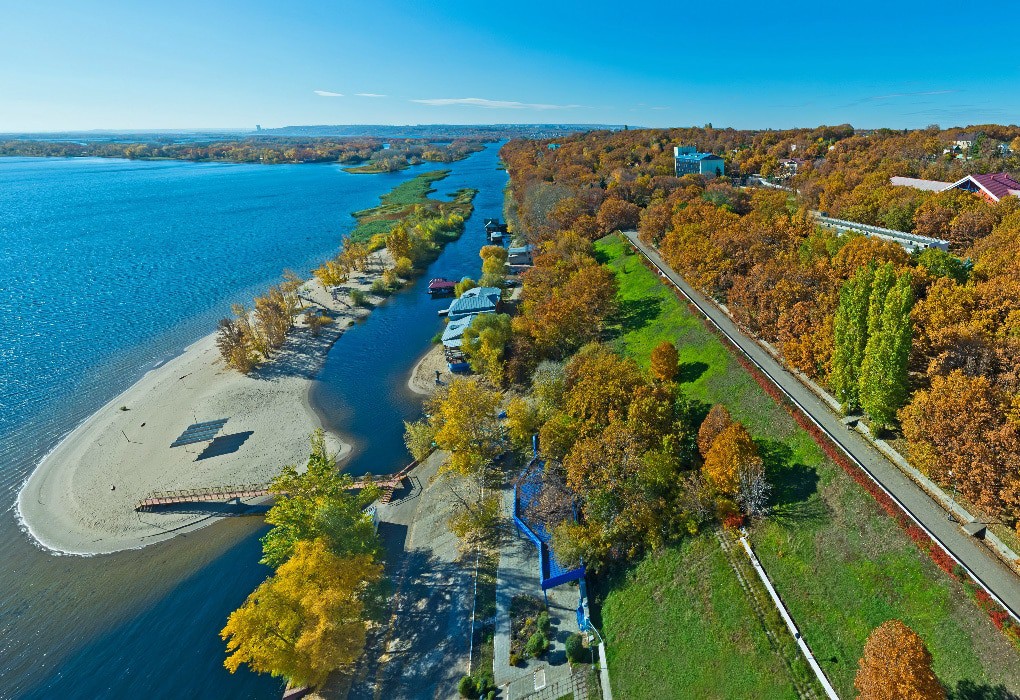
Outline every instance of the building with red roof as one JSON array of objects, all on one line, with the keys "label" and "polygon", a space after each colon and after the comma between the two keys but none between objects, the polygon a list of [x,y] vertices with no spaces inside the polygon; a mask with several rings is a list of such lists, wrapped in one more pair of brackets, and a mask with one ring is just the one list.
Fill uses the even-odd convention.
[{"label": "building with red roof", "polygon": [[961,189],[980,194],[993,203],[998,202],[1005,196],[1020,196],[1020,184],[1008,174],[1004,173],[980,174],[969,175],[950,185],[945,189]]}]

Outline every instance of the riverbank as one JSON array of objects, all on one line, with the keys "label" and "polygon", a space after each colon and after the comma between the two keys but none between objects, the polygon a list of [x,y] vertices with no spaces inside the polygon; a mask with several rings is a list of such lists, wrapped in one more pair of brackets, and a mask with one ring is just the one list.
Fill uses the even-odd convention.
[{"label": "riverbank", "polygon": [[[308,392],[334,342],[383,298],[368,295],[369,306],[351,307],[342,300],[334,300],[315,278],[301,286],[301,298],[318,306],[334,320],[315,334],[300,322],[289,334],[281,352],[247,376],[225,367],[212,334],[201,339],[177,357],[156,368],[77,427],[38,466],[20,491],[16,507],[24,528],[44,547],[60,552],[87,555],[142,547],[204,526],[240,509],[212,503],[146,513],[135,512],[136,502],[156,491],[265,483],[287,464],[303,464],[308,454],[308,435],[323,424],[308,403]],[[217,439],[209,443],[171,448],[171,444],[189,424],[220,418],[229,419]],[[394,263],[385,248],[372,254],[369,270],[345,285],[367,293],[383,271]],[[329,446],[343,456],[350,449],[338,434],[328,434]]]},{"label": "riverbank", "polygon": [[[407,385],[410,390],[418,394],[429,395],[433,393],[438,386],[448,384],[453,377],[445,358],[443,345],[433,345],[416,363],[409,376]],[[436,380],[437,372],[439,376],[439,384]]]}]

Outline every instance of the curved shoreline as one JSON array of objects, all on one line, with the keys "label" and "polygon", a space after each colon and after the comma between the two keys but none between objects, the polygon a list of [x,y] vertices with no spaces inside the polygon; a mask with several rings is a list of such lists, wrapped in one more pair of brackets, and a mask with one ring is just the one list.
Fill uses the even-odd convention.
[{"label": "curved shoreline", "polygon": [[[343,308],[313,279],[302,287],[302,296],[329,311],[335,320],[315,336],[304,326],[294,327],[279,354],[247,376],[224,367],[212,333],[189,345],[182,353],[149,370],[136,382],[68,433],[40,462],[19,490],[15,506],[19,526],[41,547],[54,553],[88,556],[144,547],[205,526],[221,518],[237,515],[245,509],[216,502],[154,512],[135,512],[136,503],[155,491],[262,483],[270,480],[286,464],[303,464],[307,458],[309,433],[325,425],[309,400],[309,391],[335,341],[359,318],[369,313],[371,308]],[[168,445],[191,423],[218,418],[229,418],[216,441],[172,448]],[[351,447],[335,432],[326,433],[331,448],[343,459]],[[373,253],[377,270],[393,265],[386,250]],[[380,272],[365,273],[356,286],[366,291]],[[263,499],[249,499],[248,506]]]},{"label": "curved shoreline", "polygon": [[409,374],[407,386],[412,392],[422,395],[431,395],[437,387],[435,373],[439,371],[439,381],[443,384],[448,383],[452,375],[446,362],[442,345],[434,345],[417,361]]}]

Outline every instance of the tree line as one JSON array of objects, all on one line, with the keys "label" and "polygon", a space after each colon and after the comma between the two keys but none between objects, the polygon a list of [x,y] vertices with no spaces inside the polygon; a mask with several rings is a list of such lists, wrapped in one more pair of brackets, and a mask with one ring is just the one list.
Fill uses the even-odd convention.
[{"label": "tree line", "polygon": [[[511,141],[501,153],[512,175],[507,217],[536,242],[568,247],[573,241],[587,242],[606,232],[597,223],[607,204],[617,199],[636,208],[636,228],[644,241],[657,245],[667,262],[698,288],[727,307],[740,326],[778,349],[787,364],[833,390],[848,411],[861,412],[874,429],[904,437],[911,462],[942,486],[957,489],[968,502],[1015,525],[1020,515],[1020,329],[1020,198],[1006,197],[995,206],[968,192],[902,194],[924,199],[909,217],[913,229],[955,240],[952,254],[930,249],[915,255],[883,240],[835,233],[816,227],[808,211],[822,205],[843,216],[851,200],[837,198],[837,191],[890,193],[889,174],[949,178],[986,168],[1013,167],[1016,157],[998,148],[966,158],[943,158],[942,149],[959,130],[876,131],[865,134],[826,128],[786,132],[737,132],[713,130],[652,130],[591,133],[561,140],[559,149],[549,150],[542,143]],[[826,159],[793,181],[800,193],[736,187],[727,179],[704,180],[698,176],[673,177],[671,144],[680,141],[748,153],[727,155],[727,170],[754,166],[750,156],[805,143],[809,136],[821,139],[814,153]],[[975,127],[1007,145],[1020,133],[1015,127]],[[531,332],[536,346],[562,326],[538,323]],[[553,312],[562,301],[544,296],[532,302]],[[577,347],[572,342],[549,341],[547,347]],[[571,265],[559,262],[558,283]],[[523,329],[534,321],[514,319]]]},{"label": "tree line", "polygon": [[377,171],[399,170],[425,161],[450,162],[462,159],[484,147],[481,139],[457,139],[447,143],[434,143],[426,139],[392,139],[385,142],[381,139],[363,137],[290,139],[282,137],[258,137],[207,143],[189,142],[141,142],[8,140],[0,142],[0,156],[61,157],[111,157],[133,159],[162,159],[274,164],[293,163],[332,162],[352,165],[377,162],[381,164]]}]

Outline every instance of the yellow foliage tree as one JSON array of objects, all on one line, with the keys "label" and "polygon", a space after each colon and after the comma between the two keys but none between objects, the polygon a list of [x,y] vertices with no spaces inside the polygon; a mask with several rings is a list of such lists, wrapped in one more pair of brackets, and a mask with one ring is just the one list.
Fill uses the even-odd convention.
[{"label": "yellow foliage tree", "polygon": [[897,620],[889,620],[872,631],[865,645],[855,682],[861,700],[944,700],[945,692],[932,668],[932,658],[922,639],[905,624]]},{"label": "yellow foliage tree", "polygon": [[716,436],[705,458],[703,472],[708,482],[719,492],[731,496],[736,495],[739,490],[741,474],[759,472],[762,468],[762,461],[750,434],[742,424],[735,422],[724,429]]},{"label": "yellow foliage tree", "polygon": [[478,474],[500,451],[500,429],[497,411],[501,398],[500,393],[487,387],[477,377],[464,378],[455,378],[447,387],[436,392],[427,402],[426,409],[429,424],[432,428],[436,445],[440,448],[451,452],[449,468],[465,475]]},{"label": "yellow foliage tree", "polygon": [[383,569],[369,554],[340,558],[333,555],[321,540],[298,542],[292,557],[250,595],[242,606],[231,614],[220,635],[227,643],[228,656],[224,665],[233,674],[243,662],[254,671],[284,677],[296,685],[315,685],[323,682],[330,672],[354,662],[364,650],[367,625],[364,597],[369,587],[382,579]]}]

